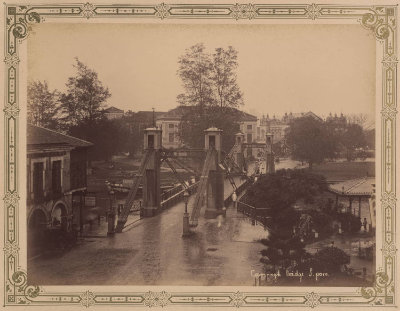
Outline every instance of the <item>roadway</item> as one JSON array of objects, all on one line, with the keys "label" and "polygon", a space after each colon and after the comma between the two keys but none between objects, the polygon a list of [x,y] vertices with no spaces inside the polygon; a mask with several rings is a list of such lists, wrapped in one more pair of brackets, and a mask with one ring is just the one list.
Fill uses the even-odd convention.
[{"label": "roadway", "polygon": [[[253,269],[257,272],[262,272],[262,265],[259,260],[261,251],[264,247],[258,240],[267,236],[268,232],[259,226],[252,226],[251,221],[232,207],[228,207],[226,217],[220,216],[216,219],[206,219],[200,217],[198,226],[193,231],[193,235],[187,238],[182,238],[182,218],[185,204],[181,202],[156,216],[151,218],[144,218],[130,226],[124,232],[108,238],[87,238],[81,239],[77,246],[67,252],[50,256],[42,256],[28,262],[29,284],[58,285],[239,285],[252,285],[254,281],[250,274]],[[225,188],[225,198],[233,192],[231,186],[226,179]],[[205,212],[204,206],[201,215]]]}]

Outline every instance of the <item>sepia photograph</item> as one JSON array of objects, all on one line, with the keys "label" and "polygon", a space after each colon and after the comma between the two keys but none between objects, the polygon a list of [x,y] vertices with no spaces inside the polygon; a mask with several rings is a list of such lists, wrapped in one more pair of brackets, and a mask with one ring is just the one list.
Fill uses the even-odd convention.
[{"label": "sepia photograph", "polygon": [[[44,25],[35,25],[28,41],[27,157],[27,183],[28,265],[29,283],[52,285],[97,284],[128,285],[149,285],[360,286],[373,284],[375,270],[375,38],[358,25],[142,25]],[[318,41],[306,41],[313,37],[319,37]]]},{"label": "sepia photograph", "polygon": [[397,57],[397,6],[349,4],[170,4],[68,3],[60,4],[4,4],[4,132],[4,196],[4,283],[4,306],[24,305],[48,307],[182,307],[187,308],[246,307],[315,307],[321,305],[331,308],[396,307],[396,223]]}]

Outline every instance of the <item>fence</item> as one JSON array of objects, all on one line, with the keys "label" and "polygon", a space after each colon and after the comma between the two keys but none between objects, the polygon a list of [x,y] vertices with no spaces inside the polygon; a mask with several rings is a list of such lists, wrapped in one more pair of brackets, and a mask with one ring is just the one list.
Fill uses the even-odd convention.
[{"label": "fence", "polygon": [[[174,205],[180,201],[183,197],[184,193],[186,189],[183,189],[182,185],[180,185],[168,191],[163,194],[164,196],[164,201],[162,196],[161,208],[164,209],[168,208]],[[189,193],[190,194],[197,189],[199,182],[190,185],[187,189]]]},{"label": "fence", "polygon": [[[238,187],[237,186],[236,195],[238,196],[247,188],[250,182],[251,181],[247,180],[245,182]],[[233,202],[232,200],[232,196],[233,192],[224,200],[224,206],[227,207]]]},{"label": "fence", "polygon": [[258,222],[262,224],[263,226],[267,226],[268,225],[268,221],[270,218],[269,216],[265,216],[264,213],[270,209],[268,208],[257,208],[240,201],[238,201],[237,210],[247,216],[248,216],[257,223]]}]

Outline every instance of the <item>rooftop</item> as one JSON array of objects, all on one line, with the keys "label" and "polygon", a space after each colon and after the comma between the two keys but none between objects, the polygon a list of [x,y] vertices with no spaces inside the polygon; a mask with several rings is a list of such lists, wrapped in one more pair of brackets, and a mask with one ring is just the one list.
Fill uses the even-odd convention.
[{"label": "rooftop", "polygon": [[[157,117],[157,120],[180,120],[184,114],[189,113],[194,109],[196,108],[192,106],[179,106],[177,107],[172,109],[167,112],[162,114],[162,115]],[[238,113],[241,121],[252,121],[256,122],[257,121],[257,117],[248,113],[239,110],[234,108],[231,108],[232,113]]]},{"label": "rooftop", "polygon": [[105,113],[124,113],[124,111],[120,109],[113,106],[110,107],[104,110]]},{"label": "rooftop", "polygon": [[28,124],[27,129],[27,145],[68,145],[74,147],[88,147],[94,145],[87,141],[71,136],[57,132],[56,131],[37,126]]},{"label": "rooftop", "polygon": [[372,195],[373,191],[373,186],[371,185],[375,183],[375,178],[371,177],[363,177],[365,178],[354,179],[341,182],[333,184],[329,186],[329,190],[333,192],[341,195],[352,196],[365,195]]}]

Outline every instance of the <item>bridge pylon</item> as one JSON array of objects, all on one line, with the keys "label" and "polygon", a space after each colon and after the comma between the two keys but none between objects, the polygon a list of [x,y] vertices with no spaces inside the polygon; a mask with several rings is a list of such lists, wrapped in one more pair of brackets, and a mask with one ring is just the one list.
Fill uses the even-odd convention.
[{"label": "bridge pylon", "polygon": [[241,172],[243,171],[244,167],[244,160],[243,147],[243,143],[245,138],[245,134],[241,132],[239,132],[235,134],[235,144],[234,155],[233,153],[234,160]]},{"label": "bridge pylon", "polygon": [[224,190],[225,170],[221,163],[222,141],[222,130],[215,128],[210,128],[205,131],[205,151],[215,150],[214,156],[211,161],[209,170],[208,175],[208,181],[206,193],[206,208],[204,216],[206,218],[214,218],[219,215],[224,213],[223,207],[224,205]]},{"label": "bridge pylon", "polygon": [[143,175],[143,202],[142,217],[151,217],[157,214],[161,207],[161,193],[160,170],[161,163],[160,158],[160,154],[162,147],[162,130],[158,128],[155,127],[151,128],[146,128],[144,131],[144,150],[148,151],[152,151]]},{"label": "bridge pylon", "polygon": [[274,173],[275,171],[275,166],[274,155],[272,150],[273,140],[273,134],[271,133],[267,133],[266,136],[266,150],[265,154],[266,168],[266,173]]}]

